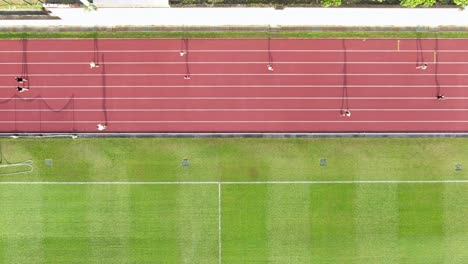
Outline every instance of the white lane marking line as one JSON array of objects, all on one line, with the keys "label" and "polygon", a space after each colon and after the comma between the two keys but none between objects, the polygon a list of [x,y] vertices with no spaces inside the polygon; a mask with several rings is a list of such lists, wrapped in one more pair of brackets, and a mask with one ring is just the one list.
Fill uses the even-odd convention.
[{"label": "white lane marking line", "polygon": [[[102,65],[149,65],[168,64],[172,64],[176,65],[181,64],[244,64],[268,64],[268,61],[200,61],[184,62],[156,61],[152,62],[144,61],[140,62],[136,61],[132,62],[128,62],[114,61],[116,62],[111,62],[99,63]],[[21,62],[0,62],[0,65],[84,65],[89,66],[89,62],[29,62],[25,63]],[[274,64],[336,64],[341,65],[344,63],[340,61],[275,61]],[[409,64],[414,65],[414,62],[396,61],[351,61],[346,64],[381,64],[385,65],[396,64]],[[443,62],[438,62],[438,64],[468,64],[468,62],[458,61],[447,61]]]},{"label": "white lane marking line", "polygon": [[351,180],[347,181],[265,181],[243,182],[222,182],[214,181],[192,182],[120,182],[122,181],[116,182],[12,182],[0,181],[0,185],[219,185],[217,186],[226,185],[246,185],[269,184],[421,184],[444,183],[468,183],[468,180],[397,180],[356,180],[354,181]]},{"label": "white lane marking line", "polygon": [[[242,120],[238,121],[230,120],[222,120],[218,121],[214,120],[213,121],[207,120],[195,120],[197,121],[189,120],[168,120],[164,121],[152,120],[124,120],[120,121],[107,121],[107,123],[116,124],[130,124],[134,123],[143,124],[155,124],[168,123],[166,124],[175,123],[173,124],[182,123],[198,123],[202,124],[205,123],[209,124],[224,123],[232,123],[237,124],[242,123],[257,124],[267,123],[271,124],[294,123],[343,123],[341,124],[350,123],[468,123],[468,120],[429,120],[425,121],[417,120],[405,120],[401,121],[397,120],[387,120],[389,121],[375,120],[358,121],[352,120],[309,120],[293,121],[289,120],[283,121],[280,120],[276,121],[260,120],[256,121],[250,120]],[[47,121],[49,120],[41,121],[26,121],[20,120],[18,121],[0,121],[0,124],[95,124],[104,121],[100,120],[78,121],[69,120],[65,121]]]},{"label": "white lane marking line", "polygon": [[[230,76],[266,76],[270,77],[275,76],[344,76],[434,76],[434,73],[350,73],[346,74],[340,73],[191,73],[190,76],[205,76],[209,77]],[[29,77],[80,77],[78,76],[85,77],[83,76],[92,77],[113,76],[121,77],[126,76],[171,76],[184,76],[184,73],[113,73],[111,74],[107,73],[103,74],[95,73],[91,74],[85,73],[87,74],[28,74]],[[468,76],[468,73],[437,73],[437,76]],[[13,74],[0,74],[1,77],[9,77],[13,76]]]},{"label": "white lane marking line", "polygon": [[[334,53],[336,52],[341,53],[345,50],[340,49],[316,50],[306,50],[302,49],[288,50],[281,50],[277,49],[267,50],[260,49],[230,50],[226,50],[194,49],[190,49],[189,52],[192,53],[225,53],[234,52],[238,53],[247,52],[245,53],[260,52],[262,53],[267,52],[304,53],[321,53],[330,52]],[[0,50],[0,53],[93,53],[97,51],[91,49],[89,50],[29,50],[25,51],[21,50]],[[353,53],[396,53],[396,54],[404,52],[406,53],[423,52],[428,52],[432,54],[435,50],[402,50],[398,51],[394,49],[386,50],[359,50],[347,49],[346,52]],[[100,53],[171,53],[178,54],[180,51],[180,49],[176,50],[130,50],[99,50]],[[439,53],[461,53],[468,52],[468,50],[438,50]]]},{"label": "white lane marking line", "polygon": [[[125,89],[144,88],[185,88],[189,89],[194,88],[338,88],[343,89],[343,84],[337,85],[284,85],[107,85],[106,88],[121,88]],[[435,88],[439,86],[436,85],[348,85],[348,87],[359,88],[427,88]],[[58,86],[50,85],[34,85],[33,88],[50,89],[77,88],[90,88],[88,89],[102,88],[102,85],[88,85],[84,86],[80,85],[62,85]],[[439,87],[445,88],[468,88],[468,85],[442,85]],[[0,89],[6,89],[11,90],[13,86],[9,85],[0,85]]]},{"label": "white lane marking line", "polygon": [[[276,121],[260,120],[256,121],[252,120],[241,120],[237,121],[231,120],[211,120],[195,120],[197,121],[189,120],[165,120],[167,121],[149,120],[146,121],[142,120],[131,120],[111,121],[107,121],[107,123],[118,124],[135,124],[133,123],[144,124],[176,123],[211,123],[209,124],[216,123],[250,123],[248,124],[263,123],[277,124],[288,123],[343,123],[341,124],[350,123],[468,123],[468,120],[428,120],[424,121],[420,120],[390,120],[386,121],[378,120],[368,120],[364,121],[346,120],[307,120],[293,121],[289,120],[283,121],[280,120]],[[37,120],[31,121],[17,120],[19,121],[0,121],[0,124],[78,124],[95,124],[101,122],[105,122],[102,120],[76,121],[71,120],[63,121],[35,121]]]},{"label": "white lane marking line", "polygon": [[[268,97],[246,96],[228,96],[224,97],[222,96],[200,97],[174,97],[176,96],[170,97],[164,96],[166,97],[72,97],[74,98],[66,97],[43,97],[39,98],[35,97],[31,98],[15,97],[4,97],[0,98],[0,100],[6,100],[4,101],[15,100],[25,101],[44,100],[104,100],[102,99],[111,100],[342,100],[342,97],[280,97],[282,96],[274,97]],[[430,97],[349,97],[348,100],[431,100],[436,101],[435,95]],[[468,99],[468,97],[449,97],[444,100],[463,100]],[[6,102],[0,102],[1,104]]]},{"label": "white lane marking line", "polygon": [[[173,109],[168,108],[162,109],[145,108],[139,109],[128,109],[121,108],[117,109],[106,109],[107,112],[178,112],[334,112],[343,110],[341,109],[290,109],[280,108],[272,109],[264,109],[260,108],[256,109],[238,108],[224,109],[218,109],[214,108],[210,109],[197,109],[193,108]],[[459,108],[447,109],[428,108],[414,109],[361,109],[353,108],[353,112],[423,112],[432,111],[434,112],[445,111],[449,112],[454,111],[454,112],[461,111],[468,111],[468,108],[464,108],[460,109]],[[50,112],[50,110],[46,109],[0,109],[0,112]],[[104,109],[64,109],[59,112],[102,112]]]}]

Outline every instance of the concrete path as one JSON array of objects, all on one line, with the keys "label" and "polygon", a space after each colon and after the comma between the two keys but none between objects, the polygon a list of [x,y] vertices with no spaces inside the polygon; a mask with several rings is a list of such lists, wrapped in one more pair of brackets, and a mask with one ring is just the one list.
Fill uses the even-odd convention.
[{"label": "concrete path", "polygon": [[136,8],[134,7],[141,8],[146,8],[150,7],[155,8],[168,8],[169,6],[169,1],[167,0],[94,0],[93,2],[98,8],[109,7],[114,7],[123,8],[121,7],[130,8]]},{"label": "concrete path", "polygon": [[100,8],[94,12],[86,11],[82,8],[49,8],[53,15],[59,16],[62,20],[26,21],[17,20],[13,21],[1,21],[0,30],[4,31],[12,28],[47,28],[52,31],[56,27],[74,26],[79,28],[110,27],[188,27],[188,25],[199,27],[244,27],[248,26],[267,27],[287,26],[300,27],[366,27],[371,28],[390,27],[394,26],[399,27],[426,28],[453,27],[468,29],[468,10],[461,11],[456,8],[429,9],[425,8],[418,9],[402,8],[379,9],[359,8],[346,9],[342,8],[287,8],[283,10],[276,10],[272,8]]}]

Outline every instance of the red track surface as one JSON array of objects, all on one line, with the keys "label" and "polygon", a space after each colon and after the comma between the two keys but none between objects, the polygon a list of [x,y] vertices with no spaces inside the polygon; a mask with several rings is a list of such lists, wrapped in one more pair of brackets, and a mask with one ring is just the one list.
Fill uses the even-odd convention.
[{"label": "red track surface", "polygon": [[[464,132],[468,131],[468,57],[468,40],[440,39],[421,40],[419,48],[416,39],[380,39],[368,40],[356,39],[302,40],[272,39],[269,48],[267,39],[197,39],[188,41],[188,55],[181,57],[179,53],[184,42],[176,39],[132,40],[98,40],[96,50],[94,40],[0,40],[0,132],[96,132],[97,123],[108,124],[107,132]],[[27,93],[17,93],[14,77],[23,73],[27,73],[30,89]],[[428,64],[427,70],[416,69],[418,58]],[[89,64],[97,55],[100,68],[90,69]],[[344,117],[339,114],[347,108],[352,112],[352,117]],[[267,71],[270,54],[275,71]],[[435,97],[440,91],[447,99],[439,102]],[[191,75],[191,80],[184,80],[187,64]]]}]

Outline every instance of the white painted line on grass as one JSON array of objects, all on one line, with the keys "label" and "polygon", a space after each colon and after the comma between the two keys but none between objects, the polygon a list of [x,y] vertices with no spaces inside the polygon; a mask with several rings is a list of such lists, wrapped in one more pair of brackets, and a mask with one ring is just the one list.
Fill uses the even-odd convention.
[{"label": "white painted line on grass", "polygon": [[350,180],[351,181],[263,181],[241,182],[218,182],[214,181],[192,182],[154,182],[156,181],[148,182],[120,182],[122,181],[114,182],[5,182],[0,181],[0,185],[220,185],[245,185],[268,184],[420,184],[443,183],[468,183],[468,180],[393,180],[358,180],[354,181]]},{"label": "white painted line on grass", "polygon": [[222,220],[221,212],[222,214],[221,199],[221,183],[218,183],[218,235],[219,233],[218,239],[219,243],[218,244],[218,252],[219,264],[223,263],[222,262]]}]

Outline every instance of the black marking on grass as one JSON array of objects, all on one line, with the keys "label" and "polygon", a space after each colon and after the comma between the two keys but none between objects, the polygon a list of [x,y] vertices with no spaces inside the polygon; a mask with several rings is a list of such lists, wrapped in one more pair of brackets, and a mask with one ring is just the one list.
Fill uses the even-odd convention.
[{"label": "black marking on grass", "polygon": [[320,161],[320,166],[327,166],[327,159],[323,158],[321,158]]}]

